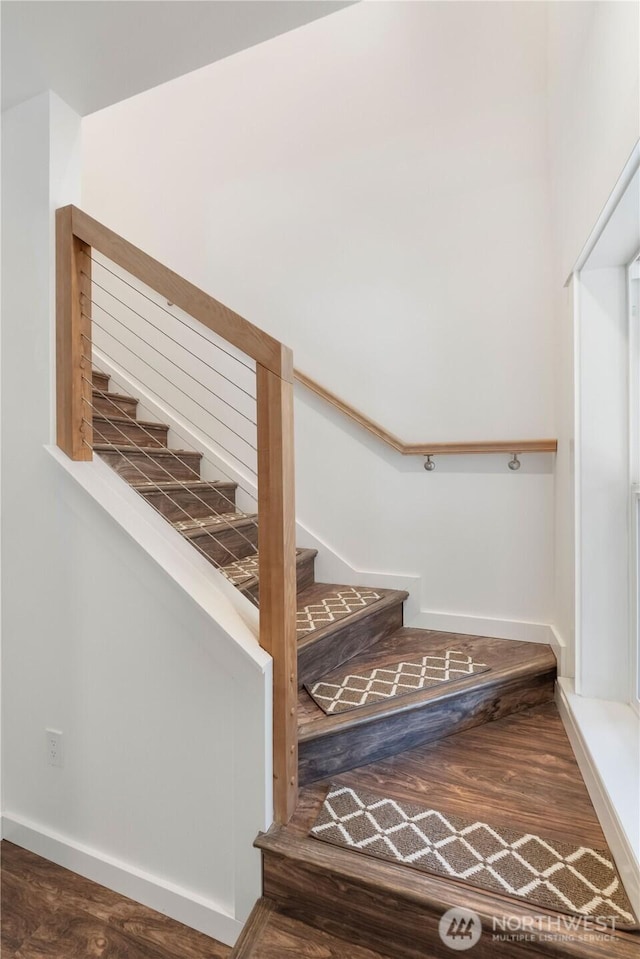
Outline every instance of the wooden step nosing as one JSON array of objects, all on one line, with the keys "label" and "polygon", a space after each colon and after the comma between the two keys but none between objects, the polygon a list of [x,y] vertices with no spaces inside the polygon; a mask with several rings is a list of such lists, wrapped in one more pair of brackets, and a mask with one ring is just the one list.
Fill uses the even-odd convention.
[{"label": "wooden step nosing", "polygon": [[[297,642],[298,654],[313,646],[317,642],[323,640],[337,632],[347,624],[352,625],[360,622],[374,613],[402,604],[409,596],[408,592],[401,590],[389,590],[381,598],[358,610],[341,617],[321,628],[308,633]],[[331,593],[331,588],[326,591]]]},{"label": "wooden step nosing", "polygon": [[[296,568],[305,564],[312,560],[314,560],[317,555],[318,551],[312,548],[303,548],[296,551]],[[244,591],[252,589],[259,585],[259,576],[253,575],[251,577],[241,583],[241,587]],[[220,570],[226,569],[228,567],[225,567]]]},{"label": "wooden step nosing", "polygon": [[169,425],[156,422],[140,420],[125,416],[114,416],[101,412],[94,412],[93,417],[93,421],[100,421],[101,423],[123,425],[130,427],[135,426],[147,430],[169,431]]},{"label": "wooden step nosing", "polygon": [[[523,663],[502,672],[491,671],[466,679],[454,684],[442,684],[449,688],[440,690],[436,686],[391,699],[387,702],[378,703],[343,713],[336,717],[324,714],[315,722],[309,722],[299,727],[298,736],[299,743],[310,742],[386,719],[390,717],[453,702],[475,692],[491,693],[497,686],[504,685],[511,680],[520,680],[526,678],[536,679],[546,675],[555,678],[557,667],[555,662],[541,662],[534,664]],[[340,719],[328,725],[330,719]]]},{"label": "wooden step nosing", "polygon": [[[267,855],[274,855],[285,861],[297,862],[312,878],[314,874],[339,882],[341,887],[349,884],[383,897],[416,906],[422,911],[437,919],[448,909],[455,907],[470,909],[478,913],[485,928],[491,928],[494,916],[509,916],[529,920],[541,916],[556,918],[557,914],[542,907],[470,885],[463,881],[409,869],[401,865],[383,861],[331,845],[331,862],[326,862],[317,846],[329,846],[308,836],[283,841],[278,831],[288,828],[280,826],[258,836],[254,845]],[[582,951],[591,943],[589,931],[583,935],[574,931],[577,942],[553,942],[557,949],[546,951],[551,942],[544,942],[544,955],[587,957],[592,953]],[[620,930],[615,934],[619,945],[632,945],[624,931]]]},{"label": "wooden step nosing", "polygon": [[262,934],[275,910],[275,902],[262,896],[255,904],[228,959],[250,959],[254,952],[254,946],[258,945]]},{"label": "wooden step nosing", "polygon": [[137,398],[115,392],[101,390],[94,387],[93,392],[99,399],[103,399],[123,401],[134,404],[139,404],[139,400]]},{"label": "wooden step nosing", "polygon": [[132,445],[118,444],[110,444],[94,444],[93,449],[99,452],[108,452],[121,453],[127,455],[138,453],[154,456],[183,458],[186,457],[202,459],[203,454],[199,452],[190,450],[171,449],[164,447],[145,447]]},{"label": "wooden step nosing", "polygon": [[143,493],[156,491],[161,492],[186,489],[195,491],[199,489],[203,491],[222,491],[226,489],[237,489],[237,484],[231,481],[183,480],[185,481],[160,481],[156,482],[150,481],[138,483],[132,481],[129,485],[137,491]]},{"label": "wooden step nosing", "polygon": [[198,526],[188,529],[179,529],[172,523],[179,533],[189,540],[197,539],[206,536],[222,534],[231,530],[240,530],[249,527],[257,527],[258,519],[257,514],[235,518],[228,516],[224,522],[211,525],[212,526]]}]

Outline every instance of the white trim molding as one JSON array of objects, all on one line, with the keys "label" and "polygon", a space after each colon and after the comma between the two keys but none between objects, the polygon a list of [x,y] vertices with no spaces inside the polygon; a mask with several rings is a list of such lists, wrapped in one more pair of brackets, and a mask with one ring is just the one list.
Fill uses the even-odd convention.
[{"label": "white trim molding", "polygon": [[620,201],[640,166],[640,139],[635,145],[610,195],[585,243],[571,272],[564,283],[566,287],[569,283],[573,275],[582,270]]},{"label": "white trim molding", "polygon": [[204,898],[186,889],[143,871],[94,849],[81,845],[64,836],[48,831],[39,825],[9,813],[2,817],[2,834],[3,838],[85,878],[91,880],[228,945],[234,944],[244,924],[230,915],[216,902]]},{"label": "white trim molding", "polygon": [[640,916],[640,724],[636,715],[629,705],[601,700],[589,699],[576,695],[571,679],[559,679],[556,685],[556,703],[590,797],[635,912]]}]

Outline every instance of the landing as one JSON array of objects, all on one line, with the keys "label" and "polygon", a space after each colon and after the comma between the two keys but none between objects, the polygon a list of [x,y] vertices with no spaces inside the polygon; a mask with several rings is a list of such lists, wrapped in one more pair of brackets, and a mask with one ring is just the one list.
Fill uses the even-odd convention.
[{"label": "landing", "polygon": [[[332,781],[369,789],[397,799],[430,805],[463,816],[500,822],[511,827],[534,831],[557,840],[583,842],[597,848],[606,843],[555,704],[548,703],[469,730],[450,738],[430,743],[348,772],[332,775]],[[329,782],[313,784],[301,790],[299,807],[289,828],[306,836],[316,816]]]},{"label": "landing", "polygon": [[[331,776],[331,782],[371,791],[400,801],[413,802],[456,815],[541,835],[555,841],[601,848],[607,845],[554,702],[546,703],[463,732],[453,737],[422,745],[395,756]],[[265,895],[278,899],[281,870],[290,870],[295,860],[317,870],[329,867],[334,878],[382,890],[399,902],[410,901],[421,909],[420,918],[459,901],[480,914],[486,922],[494,915],[541,915],[545,910],[535,910],[504,896],[464,884],[461,898],[461,883],[321,843],[308,836],[327,791],[329,779],[302,788],[297,812],[288,827],[275,828],[257,841],[260,847],[275,854],[265,873]],[[617,930],[614,942],[575,944],[575,955],[637,957],[640,936]]]}]

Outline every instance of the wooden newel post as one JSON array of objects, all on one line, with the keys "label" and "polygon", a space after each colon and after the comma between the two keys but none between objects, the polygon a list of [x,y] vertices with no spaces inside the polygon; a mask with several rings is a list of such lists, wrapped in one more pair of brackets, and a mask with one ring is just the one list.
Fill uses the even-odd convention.
[{"label": "wooden newel post", "polygon": [[288,822],[296,807],[298,791],[297,744],[297,698],[296,572],[294,477],[293,392],[291,355],[287,349],[285,368],[291,369],[291,379],[284,379],[257,363],[258,499],[259,543],[260,644],[273,657],[273,713],[274,811],[276,822]]},{"label": "wooden newel post", "polygon": [[72,207],[65,207],[56,212],[56,382],[57,444],[72,460],[92,460],[92,447],[91,326],[91,248],[73,234]]}]

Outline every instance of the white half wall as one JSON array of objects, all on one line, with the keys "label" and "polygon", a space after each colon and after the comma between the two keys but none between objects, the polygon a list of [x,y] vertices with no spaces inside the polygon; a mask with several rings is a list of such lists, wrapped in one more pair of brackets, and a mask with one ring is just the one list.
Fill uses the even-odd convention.
[{"label": "white half wall", "polygon": [[[546,16],[544,4],[440,3],[361,3],[84,119],[83,208],[292,347],[298,367],[407,441],[554,437],[551,271],[546,142]],[[392,455],[300,389],[296,401],[298,519],[352,569],[417,578],[421,623],[523,638],[548,635],[553,611],[553,456],[525,456],[520,474],[507,470],[508,457],[439,457],[435,473],[425,474],[421,462]]]},{"label": "white half wall", "polygon": [[[78,200],[80,118],[53,94],[45,94],[3,114],[2,225],[2,369],[3,821],[6,836],[231,944],[261,890],[260,858],[251,841],[270,822],[270,662],[207,562],[198,570],[178,553],[183,541],[164,523],[160,524],[178,543],[176,555],[157,545],[156,514],[101,463],[76,464],[80,474],[63,468],[45,448],[51,443],[54,354],[53,323],[53,214],[56,207]],[[47,727],[63,732],[64,767],[48,766],[45,741]],[[208,609],[195,600],[204,575],[211,577]],[[116,522],[116,505],[128,493],[127,512]],[[107,489],[101,503],[97,487]]]}]

